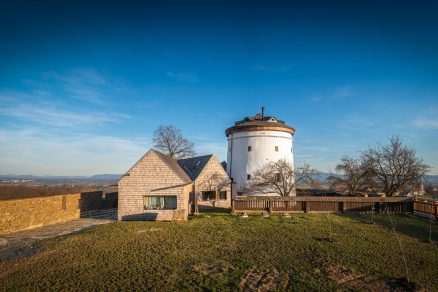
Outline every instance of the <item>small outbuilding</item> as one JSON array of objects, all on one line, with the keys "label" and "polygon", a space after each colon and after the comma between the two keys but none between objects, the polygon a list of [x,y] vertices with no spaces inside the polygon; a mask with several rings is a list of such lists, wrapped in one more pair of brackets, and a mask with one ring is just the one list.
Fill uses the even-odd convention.
[{"label": "small outbuilding", "polygon": [[178,161],[158,151],[151,149],[129,170],[125,174],[118,182],[118,220],[146,220],[169,221],[186,220],[189,214],[195,211],[195,199],[198,199],[199,205],[204,206],[227,208],[231,207],[231,198],[229,178],[222,165],[214,155],[202,156],[179,160]]}]

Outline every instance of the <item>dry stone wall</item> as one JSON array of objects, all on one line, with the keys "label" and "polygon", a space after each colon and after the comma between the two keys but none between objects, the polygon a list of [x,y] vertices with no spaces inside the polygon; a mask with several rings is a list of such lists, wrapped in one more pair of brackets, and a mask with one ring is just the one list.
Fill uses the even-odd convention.
[{"label": "dry stone wall", "polygon": [[117,193],[108,193],[104,196],[101,190],[96,192],[87,192],[72,194],[8,200],[0,200],[0,234],[6,234],[33,228],[67,221],[80,218],[82,213],[90,211],[117,208]]},{"label": "dry stone wall", "polygon": [[0,201],[0,234],[5,234],[15,232],[22,230],[29,229],[76,219],[80,217],[79,201],[82,194],[74,194],[54,196],[34,198],[13,200]]}]

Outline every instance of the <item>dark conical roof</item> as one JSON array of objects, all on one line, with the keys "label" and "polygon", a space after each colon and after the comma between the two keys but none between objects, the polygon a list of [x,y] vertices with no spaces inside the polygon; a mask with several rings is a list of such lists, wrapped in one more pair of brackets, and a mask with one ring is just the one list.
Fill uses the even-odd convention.
[{"label": "dark conical roof", "polygon": [[246,116],[243,120],[237,121],[233,127],[228,128],[225,132],[227,136],[232,133],[240,131],[261,130],[275,130],[288,132],[293,135],[295,131],[294,127],[287,126],[284,120],[280,120],[273,116],[265,116],[263,112],[257,114],[253,116]]}]

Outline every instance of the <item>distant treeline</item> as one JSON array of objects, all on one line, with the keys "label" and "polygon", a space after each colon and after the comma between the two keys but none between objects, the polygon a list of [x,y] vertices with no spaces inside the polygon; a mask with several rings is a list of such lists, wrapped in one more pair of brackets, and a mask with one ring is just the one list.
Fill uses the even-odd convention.
[{"label": "distant treeline", "polygon": [[61,185],[39,186],[13,185],[0,185],[0,200],[7,200],[29,198],[59,195],[71,194],[76,193],[96,191],[102,190],[102,187],[95,185]]}]

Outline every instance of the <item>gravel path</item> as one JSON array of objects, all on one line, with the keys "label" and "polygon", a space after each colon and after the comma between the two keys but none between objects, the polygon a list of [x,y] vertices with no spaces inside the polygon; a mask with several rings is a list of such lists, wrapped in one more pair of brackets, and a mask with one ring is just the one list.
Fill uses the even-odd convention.
[{"label": "gravel path", "polygon": [[10,260],[33,255],[37,253],[42,247],[39,241],[45,239],[53,238],[74,233],[80,232],[98,225],[117,222],[113,220],[93,219],[79,219],[29,230],[21,231],[16,233],[0,236],[0,261],[6,260]]}]

